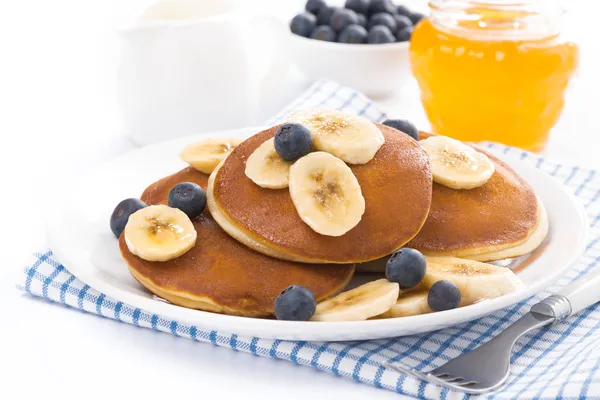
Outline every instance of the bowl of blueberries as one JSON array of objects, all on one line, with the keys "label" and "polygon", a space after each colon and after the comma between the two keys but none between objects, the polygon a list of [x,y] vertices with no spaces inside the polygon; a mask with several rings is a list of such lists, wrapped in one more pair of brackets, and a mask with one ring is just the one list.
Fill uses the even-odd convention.
[{"label": "bowl of blueberries", "polygon": [[299,69],[312,79],[328,78],[358,90],[372,97],[386,97],[397,91],[411,75],[409,61],[409,43],[414,26],[425,16],[403,5],[395,4],[390,0],[346,0],[343,7],[329,5],[325,0],[308,0],[303,11],[294,16],[290,22],[291,38],[291,52]]}]

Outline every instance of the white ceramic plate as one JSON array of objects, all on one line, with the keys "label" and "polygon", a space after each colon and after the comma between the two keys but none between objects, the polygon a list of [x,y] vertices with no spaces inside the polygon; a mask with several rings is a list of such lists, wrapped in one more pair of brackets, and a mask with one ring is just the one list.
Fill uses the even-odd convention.
[{"label": "white ceramic plate", "polygon": [[69,181],[48,215],[47,232],[51,247],[57,257],[71,273],[90,286],[107,295],[141,309],[202,328],[256,337],[316,341],[360,340],[400,336],[435,330],[475,319],[518,302],[543,290],[562,276],[574,262],[583,249],[587,226],[583,209],[559,182],[531,166],[517,161],[510,163],[523,178],[531,184],[545,205],[549,216],[550,230],[546,243],[529,257],[526,268],[516,270],[526,287],[524,290],[466,307],[443,312],[402,318],[353,322],[293,322],[228,316],[179,307],[157,299],[132,278],[119,252],[117,242],[109,228],[109,217],[115,205],[124,198],[139,196],[149,184],[184,167],[178,156],[181,149],[189,142],[211,136],[248,136],[258,131],[257,127],[240,130],[201,135],[176,140],[135,150],[101,165],[79,179]]}]

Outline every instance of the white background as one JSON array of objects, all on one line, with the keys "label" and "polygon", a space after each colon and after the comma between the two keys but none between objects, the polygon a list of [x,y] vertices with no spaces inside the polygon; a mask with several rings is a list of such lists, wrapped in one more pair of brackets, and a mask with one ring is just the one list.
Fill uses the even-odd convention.
[{"label": "white background", "polygon": [[[114,31],[122,19],[132,15],[145,4],[146,0],[55,0],[5,1],[0,2],[0,169],[2,188],[0,198],[1,221],[0,238],[4,258],[0,267],[0,399],[151,398],[171,397],[272,399],[341,398],[399,398],[393,393],[375,389],[282,361],[269,360],[134,327],[71,310],[20,294],[13,287],[28,254],[44,244],[43,225],[46,199],[62,196],[53,190],[53,181],[66,179],[73,170],[82,170],[134,147],[123,133],[116,102],[115,73],[118,62],[119,40]],[[548,156],[564,162],[599,168],[598,151],[600,143],[600,45],[597,41],[599,2],[579,0],[569,2],[572,12],[570,29],[581,44],[583,62],[563,118],[555,130],[546,151]],[[399,97],[380,104],[387,112],[425,123],[413,82]],[[301,91],[308,83],[292,72],[286,86],[261,110],[264,118],[276,111]],[[246,1],[255,7],[287,17],[302,7],[302,1]],[[424,1],[412,1],[420,6],[424,8]]]}]

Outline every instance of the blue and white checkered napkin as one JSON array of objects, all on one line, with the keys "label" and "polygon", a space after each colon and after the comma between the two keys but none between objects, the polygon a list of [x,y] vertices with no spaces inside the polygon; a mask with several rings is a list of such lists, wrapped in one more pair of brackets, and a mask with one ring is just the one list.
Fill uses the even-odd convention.
[{"label": "blue and white checkered napkin", "polygon": [[[37,254],[25,271],[19,288],[36,296],[116,320],[180,336],[262,356],[284,359],[368,384],[419,398],[430,399],[462,397],[464,396],[385,368],[382,363],[386,361],[399,361],[423,370],[438,366],[466,351],[472,349],[493,337],[526,312],[532,304],[548,294],[543,294],[475,321],[434,332],[407,337],[380,340],[330,343],[268,340],[204,330],[151,314],[110,298],[81,282],[68,272],[53,256],[50,249]],[[535,331],[525,336],[516,346],[513,357],[511,377],[504,388],[489,397],[508,398],[600,398],[600,306],[596,305],[547,329]],[[584,205],[591,225],[591,239],[584,254],[569,274],[549,291],[553,291],[599,266],[600,260],[600,179],[596,171],[560,165],[524,151],[495,144],[486,144],[493,153],[503,153],[504,157],[521,159],[554,176],[571,189]],[[292,109],[319,106],[324,106],[351,111],[377,121],[386,118],[372,102],[359,93],[329,81],[319,81],[272,121],[279,120]]]}]

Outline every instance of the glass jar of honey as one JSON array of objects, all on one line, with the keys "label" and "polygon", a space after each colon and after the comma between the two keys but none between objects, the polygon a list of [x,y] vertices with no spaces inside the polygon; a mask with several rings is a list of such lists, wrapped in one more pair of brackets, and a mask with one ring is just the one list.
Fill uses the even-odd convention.
[{"label": "glass jar of honey", "polygon": [[481,1],[463,0],[430,0],[431,15],[416,26],[410,44],[411,67],[420,87],[422,103],[434,132],[466,141],[490,140],[516,146],[534,151],[542,149],[552,128],[563,111],[566,88],[578,65],[579,48],[574,43],[567,40],[560,27],[564,12],[559,2],[549,0]]}]

